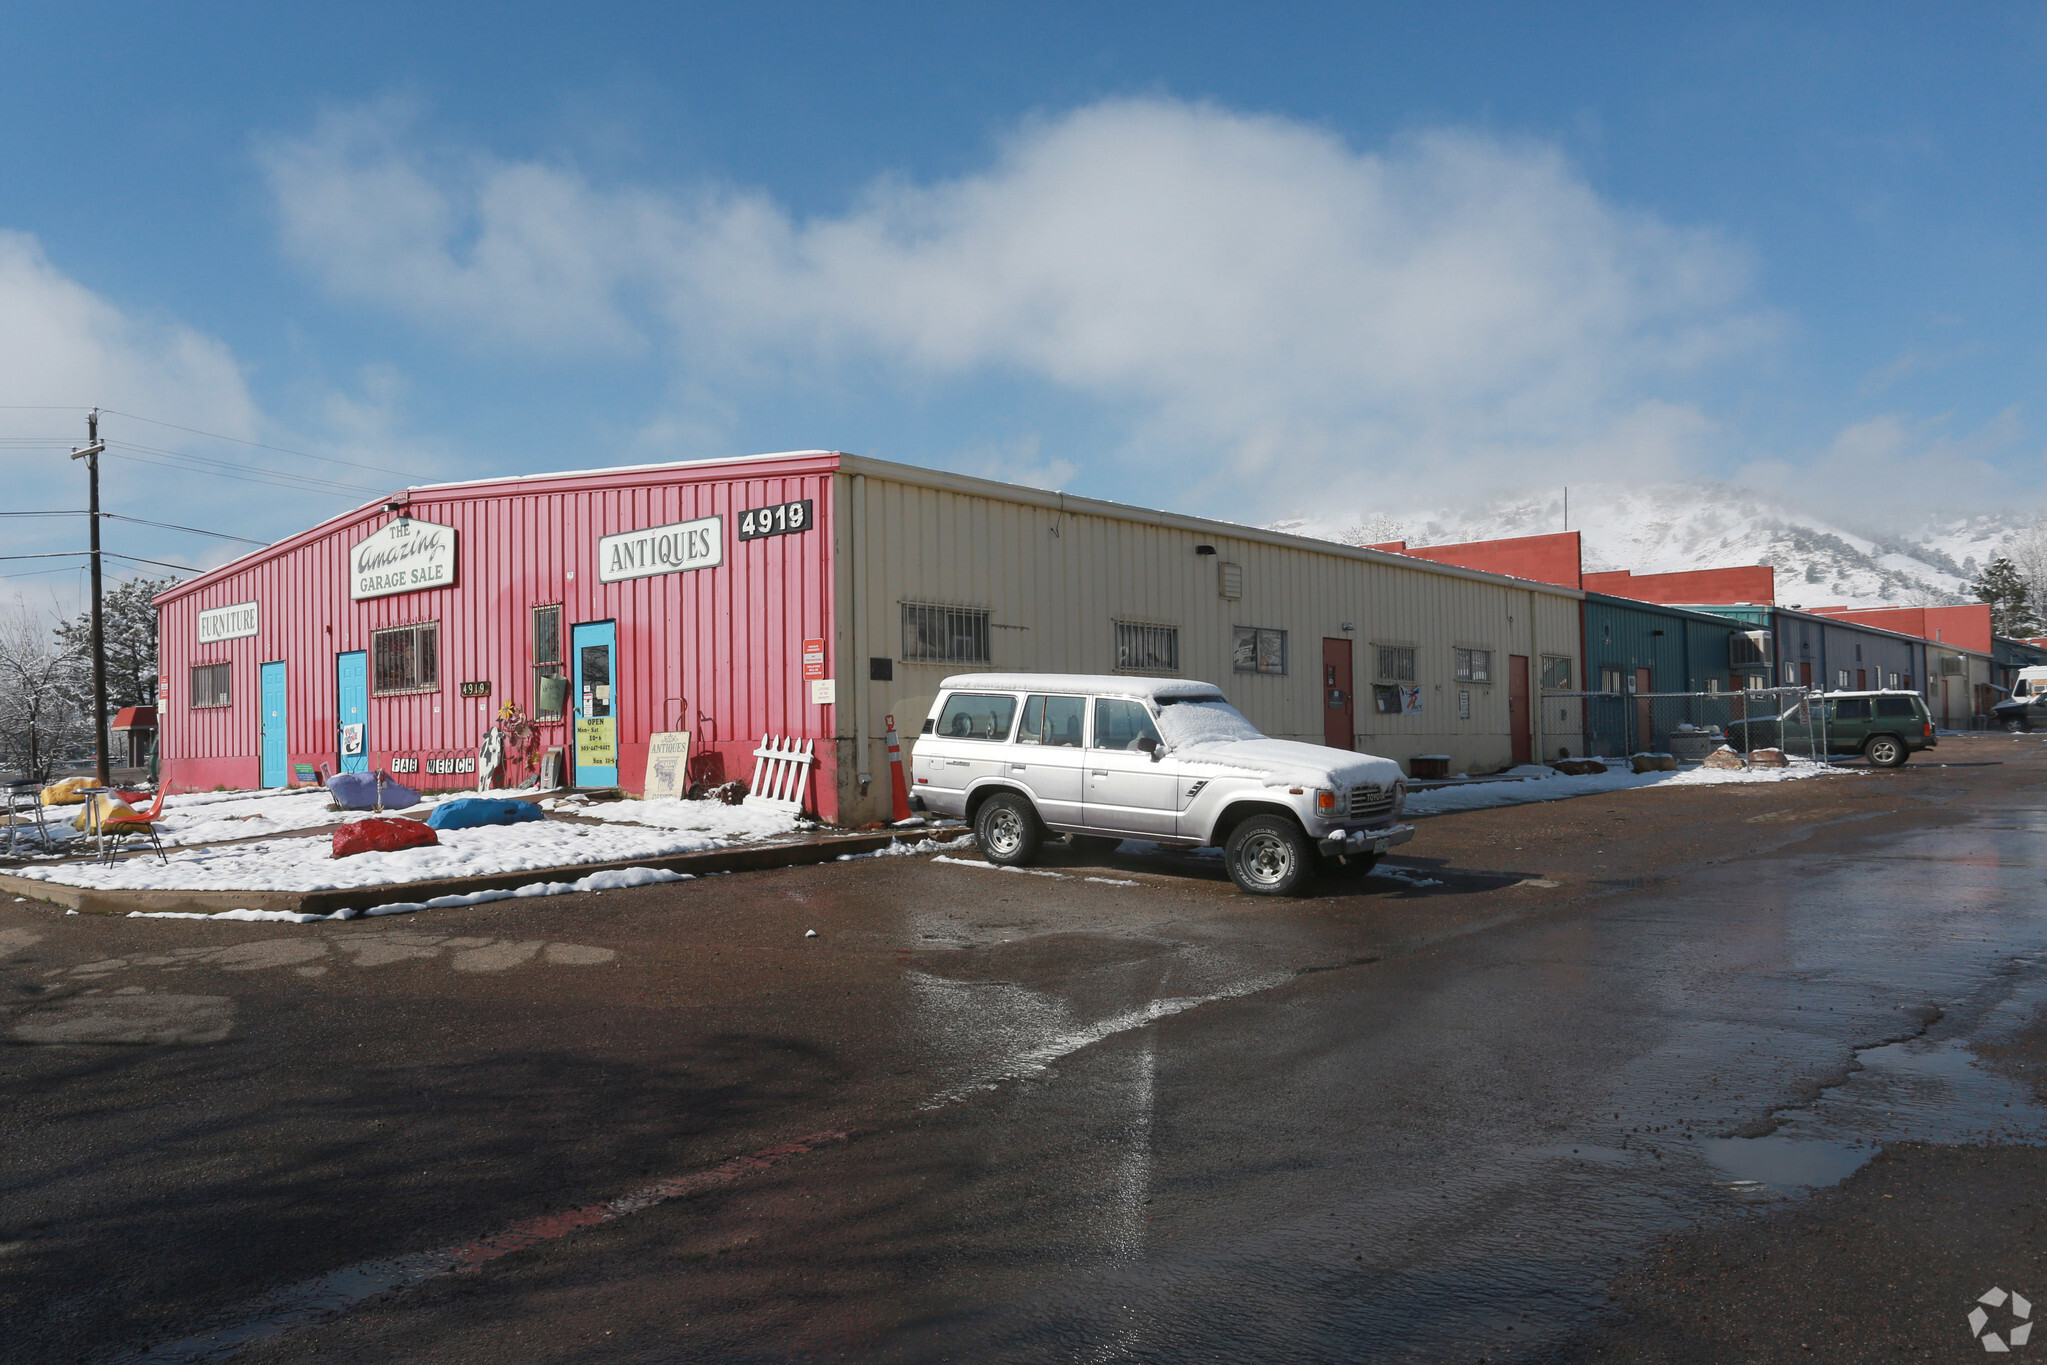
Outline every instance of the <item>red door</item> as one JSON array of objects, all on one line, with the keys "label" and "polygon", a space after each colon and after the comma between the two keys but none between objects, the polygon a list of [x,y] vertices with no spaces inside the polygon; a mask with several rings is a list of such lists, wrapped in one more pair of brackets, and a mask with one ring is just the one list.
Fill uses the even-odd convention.
[{"label": "red door", "polygon": [[1800,662],[1799,667],[1799,684],[1808,691],[1812,688],[1813,680],[1813,665],[1809,662]]},{"label": "red door", "polygon": [[1529,657],[1510,654],[1508,674],[1511,742],[1513,762],[1518,765],[1533,762]]},{"label": "red door", "polygon": [[1859,668],[1856,672],[1856,691],[1862,691],[1867,690],[1867,671]]},{"label": "red door", "polygon": [[1355,736],[1352,641],[1344,638],[1323,638],[1325,744],[1330,747],[1349,750],[1354,748]]}]

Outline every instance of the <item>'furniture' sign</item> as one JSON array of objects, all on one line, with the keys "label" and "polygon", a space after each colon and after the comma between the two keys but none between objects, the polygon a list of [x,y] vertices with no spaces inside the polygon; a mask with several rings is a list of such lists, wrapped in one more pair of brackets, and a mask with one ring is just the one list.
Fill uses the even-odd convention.
[{"label": "'furniture' sign", "polygon": [[200,645],[255,636],[259,630],[259,604],[254,601],[206,610],[199,612],[197,624],[197,639]]}]

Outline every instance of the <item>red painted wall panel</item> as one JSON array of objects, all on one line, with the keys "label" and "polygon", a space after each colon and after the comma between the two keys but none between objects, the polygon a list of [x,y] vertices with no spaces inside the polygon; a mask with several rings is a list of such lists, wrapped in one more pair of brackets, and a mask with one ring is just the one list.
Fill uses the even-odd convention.
[{"label": "red painted wall panel", "polygon": [[1993,635],[1990,606],[1986,603],[1936,607],[1882,608],[1817,607],[1808,609],[1815,613],[1861,623],[1986,654],[1993,651]]},{"label": "red painted wall panel", "polygon": [[1581,553],[1580,532],[1564,532],[1544,535],[1425,547],[1409,547],[1404,540],[1365,547],[1536,581],[1575,588],[1581,587]]},{"label": "red painted wall panel", "polygon": [[[762,733],[817,738],[820,763],[811,782],[820,816],[837,818],[833,707],[811,706],[799,659],[804,637],[832,637],[833,454],[810,454],[724,464],[593,472],[418,489],[408,494],[410,516],[457,530],[455,586],[352,602],[347,563],[351,548],[394,518],[379,505],[356,510],[159,597],[166,706],[162,747],[166,780],[189,786],[254,786],[258,781],[258,667],[263,661],[286,661],[290,761],[337,766],[336,654],[369,647],[373,630],[421,622],[439,623],[439,683],[434,691],[369,699],[370,766],[387,770],[392,757],[471,754],[504,700],[533,707],[530,611],[535,606],[561,602],[564,656],[573,624],[616,621],[620,781],[632,792],[640,789],[650,733],[688,729],[711,771],[745,778]],[[605,535],[713,516],[723,517],[724,561],[720,566],[605,584],[598,581],[598,540]],[[815,519],[807,531],[739,541],[737,519],[744,509],[812,499]],[[196,643],[200,610],[253,600],[260,604],[260,631],[254,637],[208,645]],[[220,709],[190,706],[190,668],[215,661],[232,663],[232,705]],[[565,723],[543,726],[543,745],[568,747]],[[461,699],[464,681],[490,681],[489,699]],[[469,780],[420,774],[421,785],[469,785]]]},{"label": "red painted wall panel", "polygon": [[1584,573],[1582,587],[1614,596],[1667,605],[1774,604],[1774,569],[1767,564],[1654,574],[1633,574],[1628,571]]}]

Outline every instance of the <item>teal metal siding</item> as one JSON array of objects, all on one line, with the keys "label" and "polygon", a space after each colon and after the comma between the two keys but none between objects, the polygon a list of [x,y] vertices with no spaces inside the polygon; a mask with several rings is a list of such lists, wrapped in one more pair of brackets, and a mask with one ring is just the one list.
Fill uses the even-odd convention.
[{"label": "teal metal siding", "polygon": [[[1624,689],[1632,687],[1637,668],[1649,668],[1652,692],[1704,692],[1708,679],[1717,678],[1724,689],[1731,679],[1729,637],[1756,626],[1722,617],[1590,593],[1585,600],[1585,689],[1601,689],[1603,670],[1618,669]],[[1633,703],[1592,702],[1586,707],[1586,752],[1608,755],[1624,754],[1632,747],[1663,747],[1667,735],[1635,736]]]}]

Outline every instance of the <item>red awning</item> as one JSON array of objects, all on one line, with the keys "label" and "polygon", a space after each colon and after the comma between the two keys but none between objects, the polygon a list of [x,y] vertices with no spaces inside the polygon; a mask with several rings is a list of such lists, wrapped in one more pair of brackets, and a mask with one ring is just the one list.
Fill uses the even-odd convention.
[{"label": "red awning", "polygon": [[137,706],[121,708],[113,719],[109,728],[113,730],[153,730],[157,728],[157,712],[155,706]]}]

